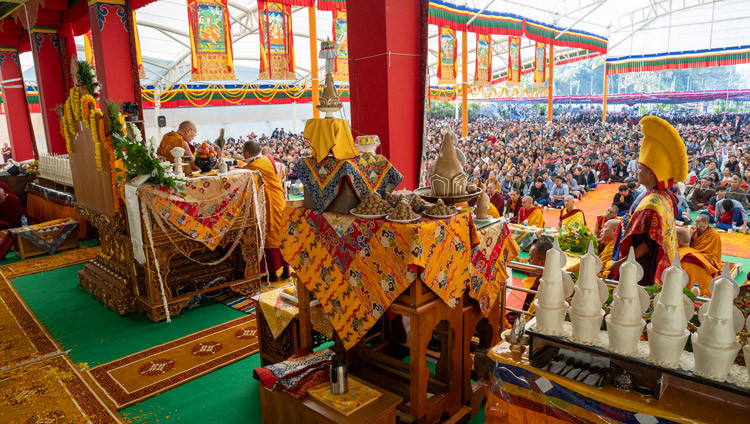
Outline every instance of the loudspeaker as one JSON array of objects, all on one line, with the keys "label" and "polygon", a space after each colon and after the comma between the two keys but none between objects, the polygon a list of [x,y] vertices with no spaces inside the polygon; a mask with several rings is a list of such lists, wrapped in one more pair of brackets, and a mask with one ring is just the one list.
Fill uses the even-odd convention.
[{"label": "loudspeaker", "polygon": [[161,115],[157,117],[158,128],[159,127],[161,128],[166,127],[166,117],[163,115]]}]

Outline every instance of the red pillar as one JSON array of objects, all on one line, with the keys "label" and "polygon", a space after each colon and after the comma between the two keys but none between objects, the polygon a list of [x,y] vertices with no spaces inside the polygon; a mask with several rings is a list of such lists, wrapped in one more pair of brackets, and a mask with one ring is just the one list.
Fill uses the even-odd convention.
[{"label": "red pillar", "polygon": [[119,102],[134,102],[136,98],[134,82],[139,84],[139,80],[134,78],[134,72],[137,76],[137,65],[132,61],[131,40],[129,30],[131,23],[129,16],[130,7],[126,7],[126,0],[112,0],[106,1],[90,0],[89,5],[91,30],[93,50],[96,63],[96,72],[100,87],[100,96],[106,99],[115,100]]},{"label": "red pillar", "polygon": [[427,0],[393,0],[369,1],[347,0],[351,119],[353,135],[374,134],[380,136],[382,152],[404,176],[401,188],[414,189],[418,185],[424,130],[425,81],[427,48]]},{"label": "red pillar", "polygon": [[2,81],[3,101],[10,140],[12,157],[17,161],[29,160],[34,158],[34,137],[30,119],[25,86],[19,59],[18,50],[14,47],[0,47],[0,77]]},{"label": "red pillar", "polygon": [[56,111],[56,107],[65,103],[67,96],[64,79],[64,69],[66,65],[61,51],[60,39],[55,28],[33,27],[30,31],[32,39],[31,49],[33,54],[41,103],[42,113],[48,149],[52,153],[63,154],[67,153],[66,144],[63,136],[60,131],[59,117]]}]

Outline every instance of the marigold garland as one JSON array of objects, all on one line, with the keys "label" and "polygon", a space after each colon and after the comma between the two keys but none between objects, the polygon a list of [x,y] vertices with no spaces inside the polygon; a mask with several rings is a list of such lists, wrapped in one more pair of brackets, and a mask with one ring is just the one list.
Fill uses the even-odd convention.
[{"label": "marigold garland", "polygon": [[102,171],[101,154],[101,143],[106,140],[106,135],[103,114],[100,110],[97,110],[97,115],[99,116],[98,123],[98,134],[97,141],[95,144],[95,157],[96,161],[97,171]]},{"label": "marigold garland", "polygon": [[93,96],[88,94],[82,97],[81,104],[81,120],[83,121],[87,128],[91,128],[90,121],[91,111],[97,109],[96,102]]},{"label": "marigold garland", "polygon": [[71,106],[73,117],[77,120],[81,120],[81,97],[80,92],[77,87],[70,88],[69,98],[71,101]]}]

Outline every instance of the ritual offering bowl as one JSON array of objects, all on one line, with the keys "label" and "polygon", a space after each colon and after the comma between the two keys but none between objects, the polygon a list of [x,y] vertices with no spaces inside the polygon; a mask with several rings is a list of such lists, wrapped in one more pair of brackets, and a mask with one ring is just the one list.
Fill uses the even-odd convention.
[{"label": "ritual offering bowl", "polygon": [[196,157],[195,162],[196,166],[200,169],[202,173],[206,173],[211,171],[216,165],[218,160],[217,157],[206,157],[208,158],[200,157]]},{"label": "ritual offering bowl", "polygon": [[467,202],[472,199],[478,197],[482,193],[481,189],[473,193],[466,193],[461,195],[451,196],[438,196],[434,194],[431,187],[422,187],[414,190],[414,194],[418,195],[423,199],[427,201],[432,203],[436,203],[438,199],[442,199],[445,205],[454,205],[458,203]]}]

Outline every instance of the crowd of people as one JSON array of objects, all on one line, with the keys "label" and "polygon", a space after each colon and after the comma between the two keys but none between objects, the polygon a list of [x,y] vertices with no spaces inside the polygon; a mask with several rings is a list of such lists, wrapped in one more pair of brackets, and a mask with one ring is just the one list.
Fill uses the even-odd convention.
[{"label": "crowd of people", "polygon": [[[578,199],[602,183],[621,183],[612,203],[620,217],[633,212],[647,191],[638,181],[638,157],[642,135],[638,125],[639,117],[621,113],[613,122],[602,123],[600,113],[594,111],[567,115],[558,121],[548,124],[545,118],[513,119],[483,118],[469,123],[468,137],[459,139],[458,147],[466,157],[465,170],[474,184],[485,184],[496,208],[517,221],[524,197],[530,197],[534,207],[550,207],[563,209],[566,195]],[[676,183],[673,191],[679,202],[679,218],[686,224],[692,223],[689,211],[701,211],[721,230],[747,232],[747,212],[750,208],[750,114],[692,114],[668,116],[667,120],[674,123],[687,148],[689,170],[687,179]],[[436,158],[444,132],[449,128],[460,135],[461,124],[460,120],[429,120],[426,126],[425,163],[429,164]]]}]

